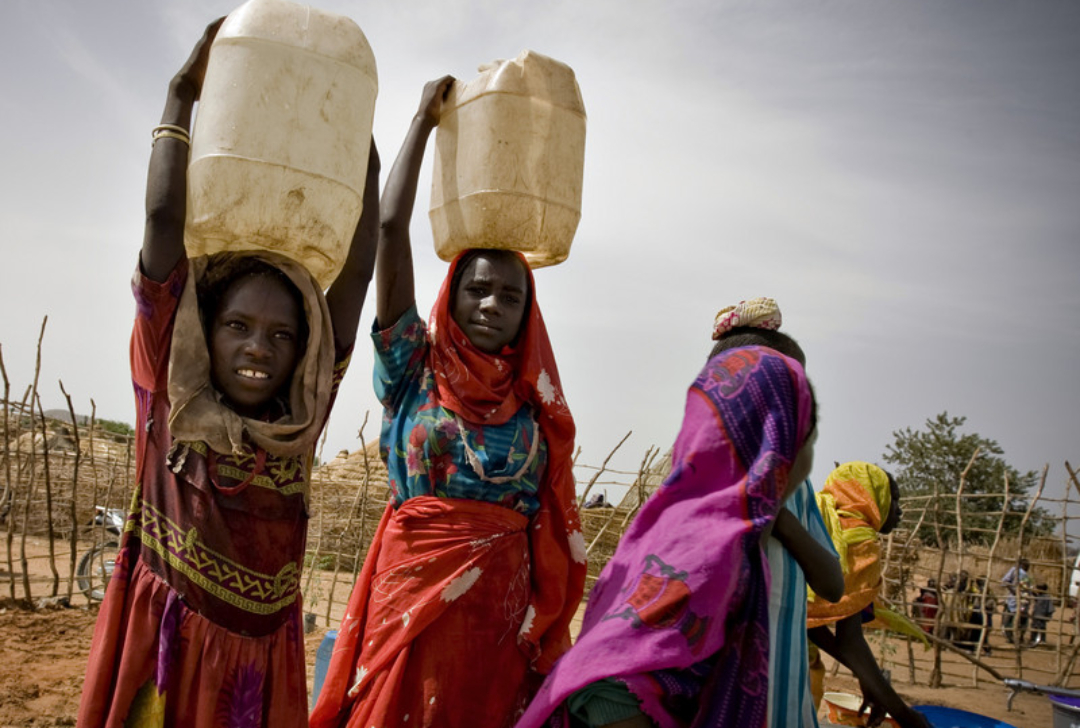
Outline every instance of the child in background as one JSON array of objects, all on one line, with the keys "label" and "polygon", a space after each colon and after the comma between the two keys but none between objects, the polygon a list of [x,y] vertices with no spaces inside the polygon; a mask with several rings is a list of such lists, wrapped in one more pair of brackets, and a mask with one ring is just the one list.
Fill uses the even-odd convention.
[{"label": "child in background", "polygon": [[1031,613],[1031,639],[1030,646],[1034,647],[1046,642],[1046,635],[1047,625],[1055,610],[1052,598],[1048,591],[1048,586],[1045,582],[1041,582],[1036,585],[1033,595]]},{"label": "child in background", "polygon": [[933,632],[937,612],[939,608],[937,587],[935,579],[929,578],[926,587],[920,587],[918,596],[913,600],[912,615],[915,623],[928,633]]}]

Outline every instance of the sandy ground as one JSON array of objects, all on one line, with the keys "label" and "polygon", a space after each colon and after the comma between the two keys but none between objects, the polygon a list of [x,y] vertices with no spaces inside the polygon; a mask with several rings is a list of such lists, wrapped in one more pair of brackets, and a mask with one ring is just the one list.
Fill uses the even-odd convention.
[{"label": "sandy ground", "polygon": [[[33,609],[5,598],[0,601],[0,728],[38,728],[56,726],[74,726],[90,643],[97,611],[96,606],[86,606],[85,598],[77,597],[73,608],[51,607]],[[1020,728],[1048,728],[1053,722],[1051,704],[1046,697],[1023,693],[1014,700],[1012,713],[1006,711],[1006,689],[991,681],[984,681],[978,689],[955,684],[938,689],[897,683],[898,692],[911,703],[945,705],[991,716]],[[309,690],[313,686],[315,654],[327,629],[320,625],[306,637]],[[826,689],[857,694],[857,683],[842,671],[837,676],[827,676]],[[5,567],[0,567],[0,593],[7,597],[9,579]],[[39,581],[46,574],[35,574],[35,592],[46,594],[46,583]],[[1048,662],[1052,653],[1045,652]]]}]

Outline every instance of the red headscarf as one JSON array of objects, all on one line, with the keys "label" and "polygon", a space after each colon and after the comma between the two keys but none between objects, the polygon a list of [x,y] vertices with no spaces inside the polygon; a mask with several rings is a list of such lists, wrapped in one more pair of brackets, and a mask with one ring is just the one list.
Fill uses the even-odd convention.
[{"label": "red headscarf", "polygon": [[473,345],[451,316],[451,285],[465,252],[453,259],[430,316],[431,339],[430,360],[441,405],[473,423],[487,425],[505,424],[525,403],[531,405],[548,447],[548,462],[538,492],[540,506],[529,533],[532,547],[532,597],[522,636],[535,647],[536,670],[545,673],[570,644],[568,628],[583,595],[586,570],[585,547],[578,513],[572,463],[575,426],[565,400],[546,328],[538,305],[533,275],[523,255],[517,254],[526,270],[531,301],[516,342],[495,355],[482,352]]}]

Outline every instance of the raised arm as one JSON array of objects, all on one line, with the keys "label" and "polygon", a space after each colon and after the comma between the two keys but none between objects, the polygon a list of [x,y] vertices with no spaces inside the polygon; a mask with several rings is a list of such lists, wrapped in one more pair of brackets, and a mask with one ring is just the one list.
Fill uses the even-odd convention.
[{"label": "raised arm", "polygon": [[339,352],[346,350],[354,344],[362,309],[374,268],[379,222],[379,176],[381,164],[375,143],[372,138],[365,183],[362,213],[357,225],[346,260],[341,271],[327,292],[326,299],[333,328],[336,348]]},{"label": "raised arm", "polygon": [[186,191],[190,128],[192,109],[201,92],[211,44],[224,18],[219,18],[208,26],[183,66],[170,82],[165,106],[151,152],[146,193],[146,216],[141,257],[142,272],[151,280],[163,282],[184,254],[184,227],[186,212]]},{"label": "raised arm", "polygon": [[380,228],[376,268],[378,325],[383,328],[393,325],[415,302],[413,269],[409,228],[415,200],[419,173],[427,140],[432,130],[438,123],[445,97],[454,80],[450,75],[425,84],[419,107],[389,175],[380,203]]},{"label": "raised arm", "polygon": [[778,539],[790,555],[796,560],[803,572],[807,582],[817,595],[831,602],[838,602],[844,595],[844,576],[839,562],[834,554],[820,544],[800,523],[797,517],[785,508],[781,506],[771,535]]}]

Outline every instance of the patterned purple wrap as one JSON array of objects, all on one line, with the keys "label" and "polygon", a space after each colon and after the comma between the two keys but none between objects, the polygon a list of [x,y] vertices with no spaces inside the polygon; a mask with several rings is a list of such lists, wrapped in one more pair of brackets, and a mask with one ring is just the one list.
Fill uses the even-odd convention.
[{"label": "patterned purple wrap", "polygon": [[710,360],[689,389],[683,423],[673,451],[672,473],[642,507],[591,593],[581,633],[573,648],[558,662],[517,728],[568,725],[564,700],[575,691],[608,676],[622,680],[641,701],[642,709],[663,728],[689,726],[737,726],[751,728],[765,725],[767,694],[769,572],[760,537],[777,513],[792,462],[808,434],[812,396],[801,364],[764,347],[745,347],[721,353]]}]

